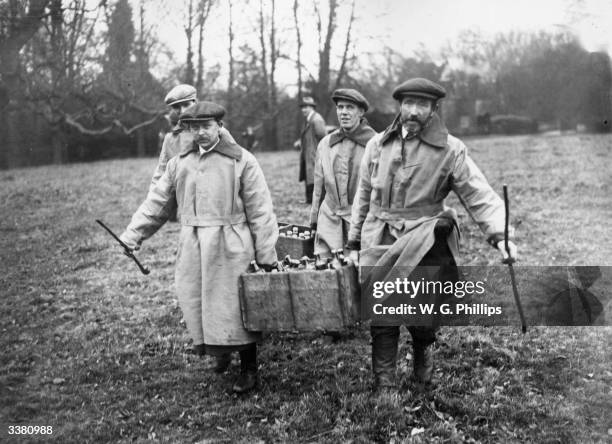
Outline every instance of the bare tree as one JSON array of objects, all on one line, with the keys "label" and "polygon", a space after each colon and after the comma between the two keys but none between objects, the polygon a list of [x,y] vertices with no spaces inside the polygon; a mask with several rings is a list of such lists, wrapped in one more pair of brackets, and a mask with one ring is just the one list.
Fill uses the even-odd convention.
[{"label": "bare tree", "polygon": [[50,0],[30,0],[26,2],[22,2],[15,0],[11,0],[0,5],[0,12],[4,19],[0,25],[0,136],[4,142],[5,149],[0,155],[0,167],[11,167],[19,165],[19,136],[16,124],[16,105],[22,101],[23,91],[21,77],[22,67],[20,61],[19,52],[36,33],[46,12]]},{"label": "bare tree", "polygon": [[277,116],[276,112],[277,108],[277,87],[275,78],[277,63],[279,56],[276,33],[277,32],[275,20],[276,8],[275,0],[270,0],[269,26],[266,28],[266,17],[264,13],[264,1],[260,0],[259,5],[259,37],[261,50],[260,59],[265,91],[265,100],[263,108],[264,113],[264,135],[265,141],[271,149],[278,150],[278,133]]},{"label": "bare tree", "polygon": [[347,60],[349,49],[351,42],[351,38],[352,28],[355,17],[355,0],[352,0],[351,8],[351,12],[347,31],[344,49],[339,70],[337,75],[334,89],[336,89],[340,86],[345,74]]},{"label": "bare tree", "polygon": [[186,65],[184,77],[184,82],[190,84],[194,84],[195,72],[193,61],[192,36],[195,28],[194,21],[193,0],[189,0],[188,12],[187,19],[187,23],[184,28],[187,40],[187,48]]},{"label": "bare tree", "polygon": [[226,105],[227,112],[230,117],[232,116],[233,100],[235,76],[235,70],[234,63],[235,65],[234,55],[234,40],[235,38],[233,26],[233,5],[232,0],[228,0],[229,12],[228,41],[229,64],[228,75],[227,102]]},{"label": "bare tree", "polygon": [[293,13],[296,36],[297,50],[296,69],[298,73],[298,101],[301,101],[302,97],[303,90],[302,67],[301,55],[302,47],[301,31],[299,22],[298,17],[298,0],[294,0],[293,9]]},{"label": "bare tree", "polygon": [[204,68],[203,48],[204,32],[204,27],[213,6],[214,0],[200,0],[198,7],[198,21],[199,34],[198,41],[198,58],[196,88],[200,94],[203,86]]}]

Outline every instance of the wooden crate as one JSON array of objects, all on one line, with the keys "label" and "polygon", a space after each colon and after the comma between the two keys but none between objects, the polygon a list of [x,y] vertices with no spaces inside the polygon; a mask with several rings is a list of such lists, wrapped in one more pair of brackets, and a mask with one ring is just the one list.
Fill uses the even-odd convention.
[{"label": "wooden crate", "polygon": [[[307,239],[303,239],[279,236],[276,245],[277,256],[281,261],[286,255],[290,255],[294,259],[299,259],[304,256],[313,257],[314,253],[314,238]],[[299,232],[302,232],[306,230],[310,231],[310,227],[287,223],[279,223],[279,234],[282,232],[291,231],[294,227],[298,228]]]},{"label": "wooden crate", "polygon": [[339,331],[360,321],[360,289],[356,267],[349,265],[337,270],[325,270],[319,271],[305,270],[274,273],[245,273],[240,276],[240,299],[243,323],[246,329],[252,331]]}]

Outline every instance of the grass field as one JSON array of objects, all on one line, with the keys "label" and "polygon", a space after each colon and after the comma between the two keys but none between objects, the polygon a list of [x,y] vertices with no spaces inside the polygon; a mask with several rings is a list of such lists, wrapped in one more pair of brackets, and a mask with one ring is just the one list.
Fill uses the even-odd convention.
[{"label": "grass field", "polygon": [[[203,372],[204,360],[185,353],[189,342],[172,289],[177,224],[168,224],[145,244],[138,256],[154,271],[146,278],[93,221],[99,217],[120,233],[145,194],[156,159],[131,159],[0,172],[0,245],[1,281],[0,442],[201,442],[408,442],[421,443],[502,442],[575,443],[612,441],[612,328],[532,328],[524,337],[518,328],[443,328],[435,350],[437,384],[429,391],[420,391],[410,383],[410,365],[402,358],[399,368],[403,389],[399,395],[371,395],[368,329],[356,327],[339,343],[329,344],[316,334],[267,334],[260,350],[261,389],[256,393],[240,397],[231,394],[231,385],[239,370],[236,360],[227,376]],[[467,139],[472,155],[496,190],[508,183],[522,265],[612,265],[610,240],[612,136],[570,135],[566,136]],[[303,203],[303,186],[297,183],[297,152],[258,154],[270,186],[279,220],[305,222],[309,210]],[[490,264],[498,262],[497,253],[489,248],[475,225],[462,213],[462,264]],[[52,425],[53,435],[37,438],[8,435],[8,425]],[[411,348],[403,343],[399,354],[404,357]]]}]

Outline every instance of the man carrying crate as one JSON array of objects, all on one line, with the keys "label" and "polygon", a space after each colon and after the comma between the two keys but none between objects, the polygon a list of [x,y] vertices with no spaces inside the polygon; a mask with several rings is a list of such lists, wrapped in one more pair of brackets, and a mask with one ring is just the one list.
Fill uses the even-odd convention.
[{"label": "man carrying crate", "polygon": [[[503,239],[505,216],[503,202],[490,186],[482,173],[468,155],[466,146],[458,139],[450,135],[437,112],[439,100],[446,95],[443,87],[427,79],[413,78],[396,87],[392,96],[400,104],[400,113],[390,127],[373,137],[367,144],[360,167],[360,180],[353,205],[347,248],[351,250],[350,257],[361,266],[375,266],[370,271],[404,266],[417,273],[429,266],[442,267],[450,280],[457,274],[455,258],[458,254],[458,224],[455,211],[445,206],[444,199],[453,190],[491,243],[506,258]],[[375,389],[396,388],[395,374],[399,334],[399,325],[372,325],[372,363]],[[432,344],[435,340],[436,327],[409,326],[413,343],[414,375],[420,383],[431,383],[433,370]],[[510,257],[516,257],[516,246],[509,241]],[[362,276],[362,280],[368,281],[368,276]]]},{"label": "man carrying crate", "polygon": [[331,257],[331,250],[342,249],[347,241],[350,222],[351,208],[359,180],[359,169],[366,143],[376,134],[363,116],[369,107],[368,100],[356,89],[336,89],[331,96],[336,105],[336,110],[340,127],[322,139],[318,145],[314,171],[314,186],[310,219],[311,230],[316,231],[314,253],[324,257]]},{"label": "man carrying crate", "polygon": [[180,118],[193,136],[193,142],[182,145],[180,154],[170,159],[165,171],[136,212],[121,239],[130,248],[137,249],[142,241],[153,235],[168,219],[168,210],[177,204],[181,226],[175,275],[177,295],[189,333],[196,347],[204,348],[207,354],[222,356],[238,350],[241,360],[241,373],[233,388],[236,393],[244,393],[257,385],[256,335],[243,328],[240,308],[238,279],[253,259],[268,268],[277,262],[275,246],[278,235],[277,222],[273,210],[271,197],[262,170],[252,154],[223,136],[220,131],[225,110],[221,106],[211,102],[199,102],[183,111]]}]

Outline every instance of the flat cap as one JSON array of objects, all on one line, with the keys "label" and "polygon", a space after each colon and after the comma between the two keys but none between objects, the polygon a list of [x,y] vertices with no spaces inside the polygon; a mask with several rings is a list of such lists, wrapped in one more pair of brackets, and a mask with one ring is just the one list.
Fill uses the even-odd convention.
[{"label": "flat cap", "polygon": [[313,98],[309,96],[306,96],[302,98],[302,99],[299,106],[301,107],[305,106],[309,106],[316,107],[316,103],[314,99]]},{"label": "flat cap", "polygon": [[196,90],[193,86],[186,84],[180,84],[171,89],[168,93],[165,98],[165,103],[169,106],[186,101],[193,100],[197,100]]},{"label": "flat cap", "polygon": [[424,78],[413,78],[404,82],[395,88],[392,95],[394,99],[399,100],[406,95],[421,97],[436,100],[440,99],[446,96],[446,90],[440,85],[434,82]]},{"label": "flat cap", "polygon": [[333,93],[331,97],[333,101],[337,104],[338,100],[345,100],[354,103],[364,109],[364,111],[367,111],[369,107],[369,104],[366,98],[358,91],[354,89],[336,89]]},{"label": "flat cap", "polygon": [[201,101],[190,106],[181,113],[180,118],[182,122],[198,121],[202,121],[214,119],[221,119],[225,115],[226,111],[222,106],[213,102],[205,101]]}]

